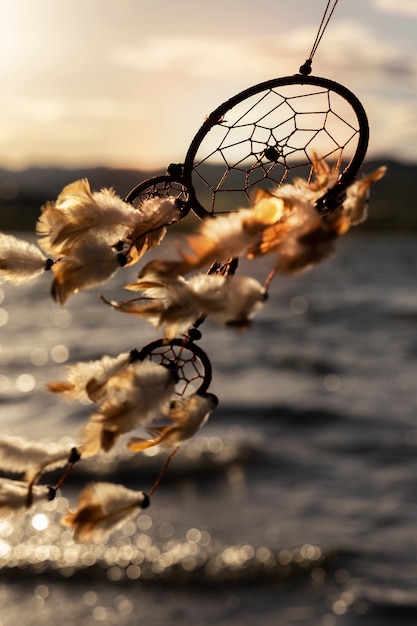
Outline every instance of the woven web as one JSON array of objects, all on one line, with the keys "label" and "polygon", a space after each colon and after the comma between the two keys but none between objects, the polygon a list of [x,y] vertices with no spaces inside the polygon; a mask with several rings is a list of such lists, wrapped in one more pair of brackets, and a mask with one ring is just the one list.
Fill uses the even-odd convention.
[{"label": "woven web", "polygon": [[298,84],[270,88],[243,100],[225,112],[224,117],[210,128],[197,149],[192,167],[192,181],[198,201],[209,212],[218,214],[248,205],[251,193],[255,187],[261,186],[267,189],[299,177],[312,180],[312,157],[314,152],[335,170],[345,167],[353,157],[359,141],[360,126],[353,107],[342,97],[328,88],[305,84]]},{"label": "woven web", "polygon": [[164,175],[165,176],[158,176],[144,181],[131,190],[125,200],[135,206],[139,206],[147,199],[155,197],[172,197],[175,199],[180,201],[183,205],[187,204],[189,197],[187,189],[182,182],[175,180],[173,177]]},{"label": "woven web", "polygon": [[197,391],[205,391],[208,387],[211,381],[211,367],[207,355],[199,348],[194,344],[187,344],[179,340],[174,340],[167,344],[162,340],[158,340],[141,349],[140,359],[149,359],[156,363],[175,368],[179,379],[175,390],[178,395],[188,395]]}]

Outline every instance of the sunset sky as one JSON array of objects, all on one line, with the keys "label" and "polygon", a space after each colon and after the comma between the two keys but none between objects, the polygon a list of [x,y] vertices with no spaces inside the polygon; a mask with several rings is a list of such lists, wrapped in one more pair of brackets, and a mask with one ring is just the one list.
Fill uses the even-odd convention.
[{"label": "sunset sky", "polygon": [[[211,0],[207,2],[190,0],[0,0],[0,167],[20,168],[32,165],[81,166],[104,165],[119,167],[158,168],[183,159],[189,144],[207,114],[236,93],[261,81],[295,73],[309,55],[327,0]],[[313,73],[341,82],[358,96],[368,113],[371,129],[370,155],[417,162],[417,0],[340,0],[314,59]]]}]

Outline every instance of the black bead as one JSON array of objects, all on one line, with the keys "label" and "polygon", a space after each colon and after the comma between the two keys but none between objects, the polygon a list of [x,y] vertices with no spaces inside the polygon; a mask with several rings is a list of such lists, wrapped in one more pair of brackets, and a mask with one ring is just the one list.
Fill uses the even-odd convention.
[{"label": "black bead", "polygon": [[202,334],[199,330],[195,328],[191,328],[188,333],[189,339],[192,341],[196,341],[202,338]]},{"label": "black bead", "polygon": [[265,159],[266,157],[269,161],[276,162],[277,162],[280,156],[278,150],[274,147],[271,146],[266,149],[264,153]]}]

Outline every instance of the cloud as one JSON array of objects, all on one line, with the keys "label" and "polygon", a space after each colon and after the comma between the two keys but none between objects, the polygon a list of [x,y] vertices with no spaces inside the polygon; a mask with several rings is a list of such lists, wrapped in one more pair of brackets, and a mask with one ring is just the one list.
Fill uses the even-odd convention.
[{"label": "cloud", "polygon": [[[277,77],[277,68],[285,68],[284,73],[295,73],[307,57],[306,41],[311,41],[310,28],[304,27],[292,31],[278,40],[274,37],[254,37],[243,39],[186,36],[150,37],[134,47],[116,47],[110,53],[110,62],[114,65],[150,73],[168,74],[173,73],[182,77],[229,82],[244,79],[249,83],[255,80],[262,80]],[[417,70],[407,50],[402,50],[400,43],[378,38],[371,29],[359,22],[346,21],[335,24],[326,34],[314,60],[319,59],[322,67],[365,76],[376,75],[387,78],[416,76]]]},{"label": "cloud", "polygon": [[415,101],[396,101],[391,98],[371,98],[367,98],[367,110],[371,128],[370,145],[370,155],[384,155],[385,157],[400,158],[409,161],[415,161],[415,152],[414,147],[417,142],[417,121],[415,113]]},{"label": "cloud", "polygon": [[376,10],[386,13],[393,13],[397,14],[417,17],[417,5],[416,0],[373,0],[373,4]]},{"label": "cloud", "polygon": [[234,74],[247,75],[260,70],[259,65],[262,59],[258,54],[251,57],[251,49],[240,39],[228,39],[213,37],[178,36],[150,37],[137,46],[124,46],[116,47],[110,54],[110,62],[116,66],[121,66],[145,72],[152,72],[204,78],[213,78],[230,77],[232,67]]},{"label": "cloud", "polygon": [[415,62],[409,54],[407,49],[403,48],[398,41],[382,39],[375,34],[372,29],[358,22],[352,21],[347,21],[332,25],[334,26],[327,34],[316,56],[325,67],[337,72],[364,80],[388,80],[417,77]]}]

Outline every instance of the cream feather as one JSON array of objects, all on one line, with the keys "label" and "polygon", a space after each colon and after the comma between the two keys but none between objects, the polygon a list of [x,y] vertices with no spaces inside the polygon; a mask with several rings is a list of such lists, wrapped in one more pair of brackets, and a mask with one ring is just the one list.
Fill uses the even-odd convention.
[{"label": "cream feather", "polygon": [[29,486],[26,482],[12,480],[4,478],[0,478],[0,519],[4,519],[14,515],[22,514],[26,512],[29,504],[34,505],[40,502],[46,502],[55,498],[55,491],[50,487],[42,485],[33,485],[30,490],[31,497],[28,500]]},{"label": "cream feather", "polygon": [[128,288],[141,290],[145,298],[118,303],[108,302],[111,306],[123,312],[146,319],[157,327],[164,327],[165,338],[171,339],[186,332],[199,318],[208,316],[218,324],[245,327],[265,301],[265,291],[262,285],[252,277],[233,275],[226,277],[215,274],[197,274],[188,279],[170,273],[166,279],[163,271],[164,263],[158,270],[155,264],[150,270],[141,272],[143,278],[133,285],[128,285]]},{"label": "cream feather", "polygon": [[363,178],[356,181],[347,188],[346,197],[342,205],[343,213],[348,217],[351,224],[356,225],[364,221],[367,217],[367,212],[370,194],[370,188],[372,184],[383,178],[387,170],[386,166],[381,166],[376,170]]},{"label": "cream feather", "polygon": [[120,267],[120,265],[117,255],[114,250],[105,243],[91,237],[85,239],[82,245],[78,246],[77,250],[73,252],[71,257],[64,257],[54,264],[52,268],[54,275],[54,279],[51,289],[51,294],[53,298],[61,304],[64,305],[71,295],[83,290],[89,289],[97,286],[105,282],[115,274]]},{"label": "cream feather", "polygon": [[29,242],[17,238],[11,235],[0,233],[0,281],[5,281],[10,282],[16,285],[21,285],[41,275],[47,268],[47,258],[37,246]]},{"label": "cream feather", "polygon": [[147,199],[138,207],[133,225],[127,236],[127,237],[134,245],[136,249],[136,254],[131,253],[135,261],[139,260],[145,252],[154,248],[159,245],[165,236],[167,231],[167,226],[178,221],[181,214],[180,208],[173,197],[161,198],[156,196]]},{"label": "cream feather", "polygon": [[0,434],[0,468],[5,471],[15,473],[24,473],[27,481],[32,483],[45,469],[52,470],[64,466],[68,461],[71,451],[71,447],[53,442],[32,442],[16,436]]},{"label": "cream feather", "polygon": [[130,362],[130,352],[124,352],[116,357],[104,356],[98,360],[77,363],[67,367],[68,381],[55,381],[48,383],[47,388],[52,392],[57,393],[61,393],[63,398],[70,402],[76,399],[81,400],[88,400],[92,402],[97,402],[103,399],[106,394],[106,382],[113,376],[128,366]]},{"label": "cream feather", "polygon": [[246,254],[248,250],[259,242],[262,233],[265,228],[280,221],[284,215],[285,209],[283,201],[275,197],[268,205],[256,205],[251,209],[240,209],[239,211],[204,221],[198,234],[186,238],[190,253],[180,247],[179,252],[184,265],[180,272],[184,273],[210,265],[216,261],[225,262],[232,257],[237,258]]},{"label": "cream feather", "polygon": [[144,492],[131,490],[122,485],[111,483],[94,483],[86,486],[80,494],[76,511],[68,512],[60,522],[64,525],[74,528],[76,540],[82,542],[105,542],[109,534],[120,527],[135,514],[149,505],[149,498]]},{"label": "cream feather", "polygon": [[160,364],[149,361],[134,363],[108,380],[106,388],[107,393],[105,401],[101,404],[97,412],[92,415],[82,432],[82,443],[79,449],[86,457],[96,454],[101,450],[107,451],[111,449],[121,435],[132,430],[139,424],[146,424],[162,411],[174,392],[177,379],[176,373]]},{"label": "cream feather", "polygon": [[110,246],[125,238],[126,234],[132,229],[137,218],[137,212],[132,205],[128,204],[118,197],[112,189],[104,189],[99,192],[91,192],[90,186],[87,179],[81,179],[65,187],[59,195],[56,201],[48,203],[41,208],[42,212],[37,224],[37,233],[40,238],[39,243],[47,252],[58,256],[71,255],[85,238],[92,235],[96,238],[104,241]]},{"label": "cream feather", "polygon": [[136,452],[158,445],[164,448],[178,446],[186,442],[195,435],[198,430],[205,424],[211,413],[216,407],[218,403],[217,397],[212,394],[190,394],[192,395],[182,397],[172,402],[169,409],[166,414],[166,418],[171,422],[171,425],[156,426],[148,429],[148,432],[155,436],[151,439],[131,438],[128,444],[129,449]]}]

